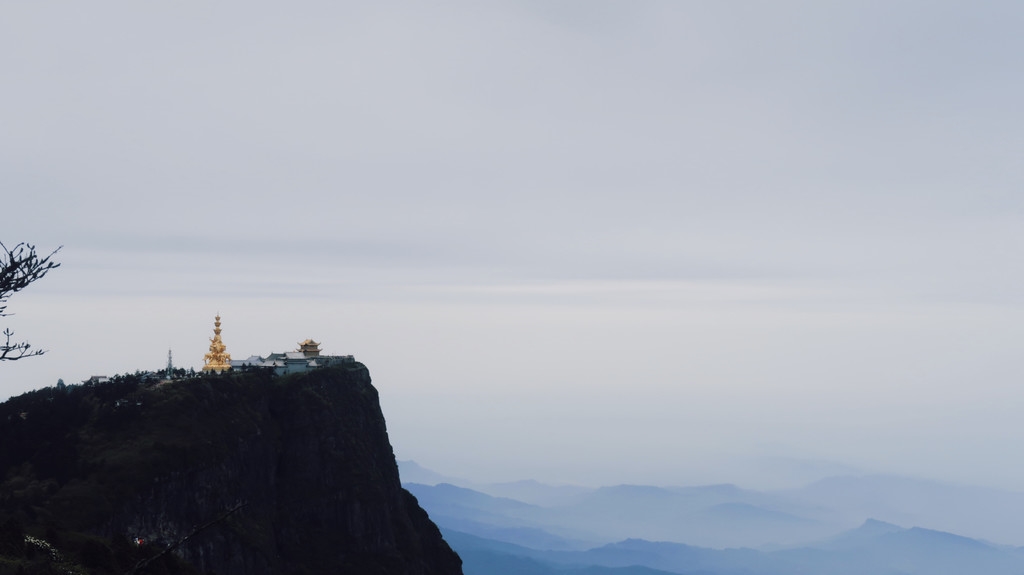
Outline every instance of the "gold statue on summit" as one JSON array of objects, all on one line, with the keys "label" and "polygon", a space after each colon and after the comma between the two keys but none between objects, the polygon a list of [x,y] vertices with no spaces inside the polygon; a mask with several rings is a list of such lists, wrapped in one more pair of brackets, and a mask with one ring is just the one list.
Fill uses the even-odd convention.
[{"label": "gold statue on summit", "polygon": [[221,338],[221,326],[219,313],[215,318],[215,325],[214,332],[215,336],[211,338],[210,351],[204,357],[204,365],[201,371],[226,371],[231,369],[231,360],[230,356],[226,351],[226,347]]}]

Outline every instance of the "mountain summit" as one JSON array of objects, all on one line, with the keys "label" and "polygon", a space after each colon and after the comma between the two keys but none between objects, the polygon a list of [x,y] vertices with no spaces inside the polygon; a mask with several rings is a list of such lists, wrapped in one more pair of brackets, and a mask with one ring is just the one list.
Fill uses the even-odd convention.
[{"label": "mountain summit", "polygon": [[214,573],[221,575],[288,573],[342,573],[424,575],[461,575],[461,562],[412,495],[402,488],[377,395],[365,365],[355,363],[288,376],[275,376],[267,371],[206,375],[166,382],[147,381],[145,375],[119,376],[106,383],[47,388],[9,399],[0,408],[0,573]]}]

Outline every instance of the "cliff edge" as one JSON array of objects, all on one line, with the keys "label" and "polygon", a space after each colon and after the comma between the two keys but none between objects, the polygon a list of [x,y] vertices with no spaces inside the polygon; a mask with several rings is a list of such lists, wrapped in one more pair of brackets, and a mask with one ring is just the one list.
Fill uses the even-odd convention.
[{"label": "cliff edge", "polygon": [[0,405],[0,556],[0,573],[29,568],[31,572],[146,573],[196,573],[226,575],[286,573],[340,573],[434,575],[461,575],[461,562],[412,495],[402,488],[377,395],[365,365],[356,364],[282,377],[263,372],[205,376],[162,383],[124,376],[103,384],[49,388],[20,396]]}]

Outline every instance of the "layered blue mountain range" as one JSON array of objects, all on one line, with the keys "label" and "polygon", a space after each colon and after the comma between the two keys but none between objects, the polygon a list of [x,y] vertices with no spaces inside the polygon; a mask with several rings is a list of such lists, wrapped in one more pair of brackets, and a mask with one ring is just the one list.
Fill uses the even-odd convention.
[{"label": "layered blue mountain range", "polygon": [[[825,479],[799,489],[763,492],[726,485],[675,487],[621,485],[593,489],[525,482],[460,487],[450,484],[404,484],[441,528],[447,540],[463,559],[466,575],[583,573],[628,574],[677,573],[691,575],[1016,575],[1024,574],[1024,550],[1013,545],[992,543],[981,537],[961,535],[940,527],[962,525],[974,535],[980,531],[1005,544],[1022,535],[1011,519],[1024,516],[1024,500],[1019,493],[948,485],[899,477],[867,476]],[[531,499],[529,503],[505,495],[518,492]]]}]

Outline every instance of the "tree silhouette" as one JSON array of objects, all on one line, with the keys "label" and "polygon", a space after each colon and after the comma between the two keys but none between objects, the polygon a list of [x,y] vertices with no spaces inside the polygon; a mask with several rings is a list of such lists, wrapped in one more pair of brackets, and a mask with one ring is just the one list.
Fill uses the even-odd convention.
[{"label": "tree silhouette", "polygon": [[[50,260],[61,248],[59,247],[47,256],[41,258],[37,255],[35,246],[22,242],[9,249],[0,241],[0,317],[11,315],[6,313],[7,303],[10,297],[44,276],[51,270],[61,265]],[[44,350],[31,348],[28,342],[12,342],[13,332],[7,327],[3,333],[5,340],[0,346],[0,361],[11,361],[43,354]]]}]

